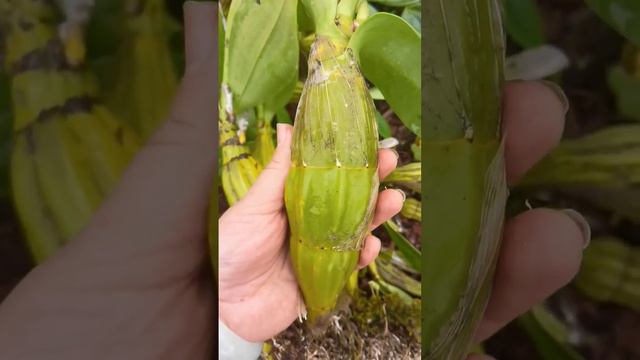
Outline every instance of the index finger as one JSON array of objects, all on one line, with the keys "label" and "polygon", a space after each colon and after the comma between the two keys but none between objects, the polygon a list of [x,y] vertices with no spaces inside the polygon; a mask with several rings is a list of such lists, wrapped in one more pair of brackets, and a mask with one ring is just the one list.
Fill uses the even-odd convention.
[{"label": "index finger", "polygon": [[562,136],[565,122],[565,115],[568,109],[568,100],[560,88],[553,83],[534,81],[517,81],[507,83],[504,90],[503,113],[504,120],[503,127],[506,144],[505,158],[508,183],[511,185],[515,183],[558,144]]},{"label": "index finger", "polygon": [[394,150],[386,149],[380,149],[378,153],[378,174],[381,181],[385,178],[397,167],[398,161],[398,154]]}]

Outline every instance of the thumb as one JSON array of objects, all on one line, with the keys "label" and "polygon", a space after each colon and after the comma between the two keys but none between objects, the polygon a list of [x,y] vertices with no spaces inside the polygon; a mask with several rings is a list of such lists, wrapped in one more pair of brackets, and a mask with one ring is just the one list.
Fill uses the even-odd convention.
[{"label": "thumb", "polygon": [[[191,248],[187,254],[200,257],[203,250],[210,190],[215,170],[216,156],[217,80],[217,25],[217,5],[190,1],[184,5],[187,67],[185,76],[176,95],[169,118],[156,132],[136,155],[117,186],[95,214],[85,231],[84,241],[76,242],[88,244],[95,258],[91,258],[84,252],[82,262],[101,265],[106,262],[118,262],[121,257],[136,248],[136,253],[152,252],[175,245],[176,241]],[[115,281],[127,273],[110,271]],[[148,270],[152,268],[149,263],[140,264]],[[157,262],[158,270],[166,265]],[[132,272],[131,267],[123,266],[128,272]]]},{"label": "thumb", "polygon": [[261,173],[245,198],[247,203],[266,205],[273,204],[279,208],[283,205],[284,191],[284,187],[291,163],[291,147],[293,128],[291,125],[283,124],[277,124],[277,146],[270,162]]},{"label": "thumb", "polygon": [[[218,110],[217,106],[218,92],[218,53],[217,49],[218,31],[217,21],[218,23],[217,7],[216,3],[203,3],[192,1],[187,1],[184,6],[185,37],[185,73],[172,105],[171,112],[167,126],[163,129],[168,137],[173,141],[191,143],[196,143],[206,150],[216,148],[215,136],[217,129]],[[179,129],[175,128],[190,128],[189,130]]]}]

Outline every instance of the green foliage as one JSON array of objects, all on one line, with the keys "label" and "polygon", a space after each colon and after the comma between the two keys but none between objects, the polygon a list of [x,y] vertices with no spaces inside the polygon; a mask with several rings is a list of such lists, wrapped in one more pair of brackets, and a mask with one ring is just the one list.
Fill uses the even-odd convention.
[{"label": "green foliage", "polygon": [[297,20],[297,0],[265,0],[259,3],[251,0],[240,0],[232,2],[227,21],[227,49],[225,63],[235,65],[224,69],[223,79],[229,86],[234,96],[234,102],[236,113],[266,103],[274,112],[279,108],[284,106],[293,93],[295,82],[290,80],[297,74],[298,61]]},{"label": "green foliage", "polygon": [[120,41],[124,30],[123,25],[123,0],[96,0],[91,15],[91,19],[88,26],[86,38],[88,57],[93,59],[112,56],[118,49],[120,45]]},{"label": "green foliage", "polygon": [[534,0],[504,0],[505,18],[505,25],[507,32],[514,41],[524,48],[528,48],[542,45],[545,41],[542,29],[540,15],[538,9]]},{"label": "green foliage", "polygon": [[420,162],[414,162],[401,166],[397,168],[383,180],[383,183],[393,183],[410,189],[415,192],[422,192],[422,185],[421,187],[422,180],[422,175],[421,171],[422,165]]},{"label": "green foliage", "polygon": [[385,328],[393,326],[400,326],[410,333],[416,340],[420,339],[421,300],[416,299],[409,304],[400,295],[393,293],[384,293],[366,297],[364,293],[354,297],[352,306],[353,312],[352,311],[353,320],[364,335],[371,334],[370,336],[384,332]]},{"label": "green foliage", "polygon": [[406,20],[416,31],[421,32],[421,5],[413,5],[405,8],[402,12],[402,18]]},{"label": "green foliage", "polygon": [[377,87],[383,94],[390,106],[404,124],[415,134],[421,134],[421,42],[419,33],[401,17],[387,13],[377,13],[365,21],[356,31],[350,41],[349,46],[353,49],[365,77]]},{"label": "green foliage", "polygon": [[391,137],[391,130],[389,125],[386,119],[377,111],[376,112],[376,120],[379,134],[382,139]]},{"label": "green foliage", "polygon": [[586,3],[605,21],[626,38],[637,46],[640,46],[640,1],[636,0],[586,0]]},{"label": "green foliage", "polygon": [[414,270],[419,271],[421,270],[421,254],[419,250],[414,247],[408,239],[401,234],[397,226],[392,221],[388,221],[383,224],[385,229],[388,233],[396,246],[398,251],[403,255],[406,261]]},{"label": "green foliage", "polygon": [[391,260],[391,254],[384,254],[388,256],[381,255],[375,260],[375,268],[378,276],[384,281],[400,289],[404,292],[418,298],[421,298],[421,282],[410,276],[394,264]]},{"label": "green foliage", "polygon": [[584,358],[568,345],[568,331],[564,324],[552,314],[542,306],[536,306],[530,311],[518,319],[518,323],[528,334],[536,349],[541,360],[581,360]]},{"label": "green foliage", "polygon": [[637,100],[640,98],[640,79],[630,74],[621,66],[615,66],[609,70],[608,79],[609,84],[616,97],[618,109],[622,115],[634,120],[640,121],[640,101]]},{"label": "green foliage", "polygon": [[314,28],[314,24],[313,21],[307,13],[304,6],[303,2],[299,0],[298,4],[297,11],[298,30],[304,33],[313,32]]},{"label": "green foliage", "polygon": [[371,97],[375,100],[384,100],[384,96],[380,91],[378,88],[373,87],[369,89],[369,90]]},{"label": "green foliage", "polygon": [[[117,60],[117,55],[121,48],[122,40],[127,34],[124,9],[125,5],[124,0],[96,0],[91,13],[91,18],[86,31],[87,61],[90,70],[98,79],[101,86],[106,89],[114,86],[113,82],[117,79],[113,75]],[[183,35],[180,24],[177,19],[167,15],[165,28],[170,39],[171,54],[177,74],[181,74],[184,66],[184,52]],[[167,2],[168,9],[176,6],[173,2]]]},{"label": "green foliage", "polygon": [[311,22],[313,25],[313,29],[316,34],[333,38],[340,38],[343,36],[335,25],[334,21],[336,16],[338,1],[314,0],[299,0],[303,10],[298,12],[303,14],[304,27],[308,27]]},{"label": "green foliage", "polygon": [[585,251],[580,271],[574,282],[575,287],[594,301],[615,303],[627,307],[636,311],[640,311],[640,276],[640,248],[628,245],[621,239],[613,237],[601,237],[593,240],[590,246]]},{"label": "green foliage", "polygon": [[627,125],[610,126],[581,138],[563,141],[554,151],[534,167],[520,183],[520,186],[534,186],[552,188],[564,185],[575,186],[583,185],[602,187],[616,187],[620,189],[640,184],[640,125],[635,124]]},{"label": "green foliage", "polygon": [[411,150],[415,160],[417,161],[421,161],[422,153],[421,139],[418,137],[415,142],[411,145]]},{"label": "green foliage", "polygon": [[286,110],[287,109],[282,108],[276,112],[276,119],[277,123],[293,124],[293,122],[289,114]]}]

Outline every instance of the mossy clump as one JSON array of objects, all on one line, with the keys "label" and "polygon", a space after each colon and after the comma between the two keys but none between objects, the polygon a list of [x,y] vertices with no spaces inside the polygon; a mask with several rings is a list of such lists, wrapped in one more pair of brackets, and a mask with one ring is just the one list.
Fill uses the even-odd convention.
[{"label": "mossy clump", "polygon": [[283,333],[268,342],[269,354],[263,354],[262,359],[275,360],[302,359],[408,359],[420,359],[420,336],[421,302],[418,298],[411,301],[394,294],[372,293],[360,289],[357,294],[350,299],[350,303],[337,311],[328,319],[329,323],[326,330],[320,336],[312,334],[305,324],[296,322]]}]

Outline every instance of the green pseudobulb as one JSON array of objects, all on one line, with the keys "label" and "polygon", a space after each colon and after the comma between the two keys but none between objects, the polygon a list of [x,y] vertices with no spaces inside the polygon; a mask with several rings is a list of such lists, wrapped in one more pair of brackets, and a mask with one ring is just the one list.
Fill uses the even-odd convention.
[{"label": "green pseudobulb", "polygon": [[291,232],[290,244],[293,267],[304,298],[310,322],[313,326],[317,319],[331,312],[349,277],[356,268],[361,247],[371,224],[379,183],[377,172],[377,132],[374,105],[351,51],[339,48],[324,38],[318,38],[313,45],[309,60],[309,73],[299,104],[295,122],[292,149],[292,164],[286,185],[285,199]]}]

